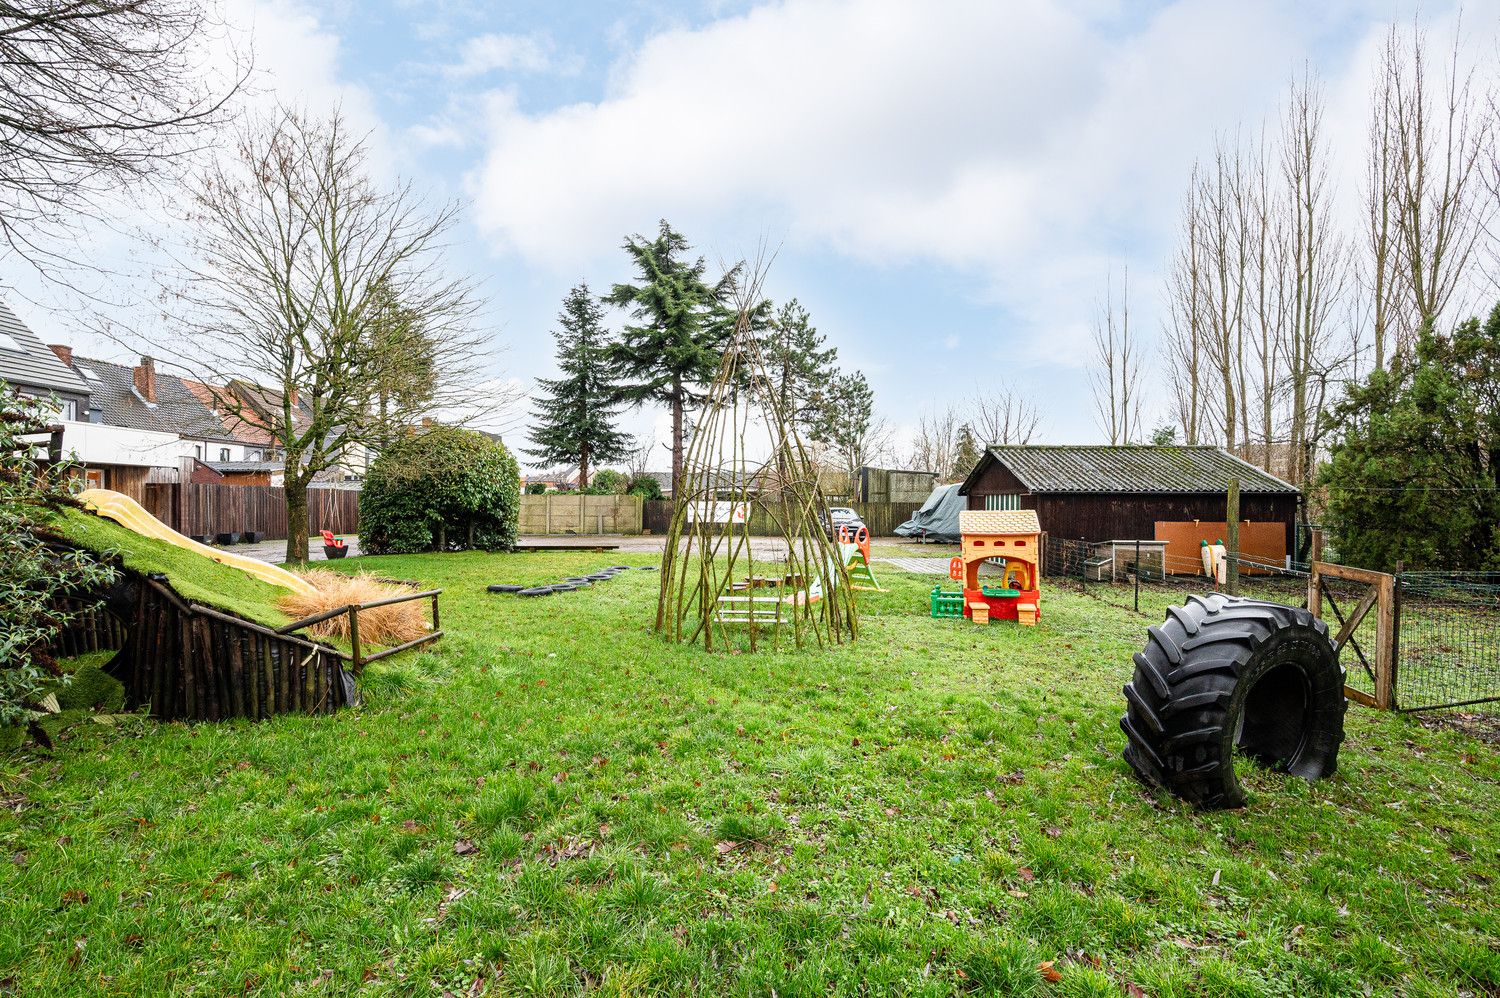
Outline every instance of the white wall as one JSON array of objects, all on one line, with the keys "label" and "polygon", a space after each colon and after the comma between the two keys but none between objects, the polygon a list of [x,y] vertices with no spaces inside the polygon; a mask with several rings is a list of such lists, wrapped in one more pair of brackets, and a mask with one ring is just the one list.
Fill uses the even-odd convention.
[{"label": "white wall", "polygon": [[102,464],[133,466],[178,468],[181,458],[194,456],[194,444],[173,434],[76,421],[63,421],[63,453],[86,465]]}]

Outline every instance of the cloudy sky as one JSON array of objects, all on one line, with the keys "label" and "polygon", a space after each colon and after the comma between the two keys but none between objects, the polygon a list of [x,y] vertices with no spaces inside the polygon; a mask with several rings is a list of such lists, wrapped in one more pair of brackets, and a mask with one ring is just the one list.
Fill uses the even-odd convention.
[{"label": "cloudy sky", "polygon": [[[529,383],[552,372],[553,318],[567,289],[582,279],[597,289],[630,277],[620,240],[668,218],[712,261],[739,259],[764,241],[780,249],[766,289],[776,300],[798,296],[846,363],[868,374],[882,412],[901,433],[928,409],[1007,381],[1039,400],[1047,442],[1098,440],[1086,384],[1090,325],[1108,273],[1129,269],[1135,323],[1155,340],[1162,265],[1171,245],[1178,203],[1194,159],[1210,150],[1216,134],[1272,118],[1289,77],[1311,64],[1327,86],[1332,140],[1346,159],[1360,154],[1373,49],[1390,19],[1410,17],[1410,6],[1388,2],[1217,2],[795,0],[750,2],[389,0],[381,3],[231,0],[230,17],[252,37],[263,90],[318,110],[336,105],[369,135],[381,168],[413,178],[437,199],[462,198],[469,207],[452,249],[452,264],[477,276],[489,298],[496,375]],[[1500,7],[1494,0],[1464,7],[1465,33],[1493,38]],[[1421,9],[1435,32],[1451,31],[1454,10],[1430,0]],[[650,411],[631,418],[631,428],[666,439],[664,416]]]}]

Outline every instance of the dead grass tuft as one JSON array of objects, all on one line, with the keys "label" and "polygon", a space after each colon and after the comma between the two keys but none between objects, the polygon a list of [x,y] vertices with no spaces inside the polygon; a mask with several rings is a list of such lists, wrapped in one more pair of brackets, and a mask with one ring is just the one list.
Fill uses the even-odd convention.
[{"label": "dead grass tuft", "polygon": [[[317,590],[311,594],[294,593],[282,599],[278,607],[297,620],[339,607],[382,599],[407,592],[401,587],[378,581],[368,574],[346,575],[324,569],[310,569],[299,573]],[[359,611],[360,643],[393,645],[414,639],[428,632],[424,600]],[[342,614],[306,628],[308,632],[321,637],[349,638],[349,615]]]}]

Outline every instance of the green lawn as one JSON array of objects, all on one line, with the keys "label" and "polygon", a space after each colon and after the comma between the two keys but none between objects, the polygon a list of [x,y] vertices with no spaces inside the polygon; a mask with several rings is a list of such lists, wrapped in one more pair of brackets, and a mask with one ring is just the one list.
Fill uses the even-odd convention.
[{"label": "green lawn", "polygon": [[1199,814],[1140,788],[1121,759],[1120,690],[1143,636],[1143,618],[1080,595],[1045,591],[1040,628],[929,620],[926,594],[936,579],[882,571],[889,594],[861,594],[862,640],[836,652],[717,654],[663,644],[648,633],[658,576],[636,571],[584,591],[528,600],[484,593],[486,582],[538,582],[644,556],[562,553],[364,558],[343,565],[443,586],[445,638],[438,650],[373,666],[362,683],[368,705],[333,717],[190,726],[129,719],[74,728],[56,753],[0,757],[0,987],[21,994],[650,994],[1423,995],[1494,994],[1500,987],[1500,764],[1493,744],[1352,706],[1338,777],[1315,785],[1247,769],[1252,805],[1239,813]]}]

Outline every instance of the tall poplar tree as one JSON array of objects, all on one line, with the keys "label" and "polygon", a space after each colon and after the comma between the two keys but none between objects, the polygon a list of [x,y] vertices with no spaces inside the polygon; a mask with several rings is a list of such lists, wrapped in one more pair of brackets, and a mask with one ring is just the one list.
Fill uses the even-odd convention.
[{"label": "tall poplar tree", "polygon": [[588,486],[590,465],[624,460],[631,454],[632,438],[617,429],[618,393],[609,362],[607,336],[602,324],[604,310],[583,282],[569,292],[558,318],[560,328],[554,333],[557,343],[557,362],[562,375],[559,379],[538,379],[539,392],[535,400],[539,416],[530,436],[535,447],[526,453],[542,465],[577,464],[580,491]]},{"label": "tall poplar tree", "polygon": [[702,399],[719,366],[722,349],[733,326],[721,303],[740,272],[736,266],[711,285],[705,278],[706,264],[701,256],[693,260],[688,242],[663,219],[654,240],[638,235],[627,237],[623,246],[638,273],[640,284],[616,283],[604,300],[629,312],[636,324],[626,324],[618,341],[610,345],[608,353],[618,381],[618,398],[636,405],[651,403],[668,406],[672,417],[671,444],[674,495],[681,482],[687,409]]}]

